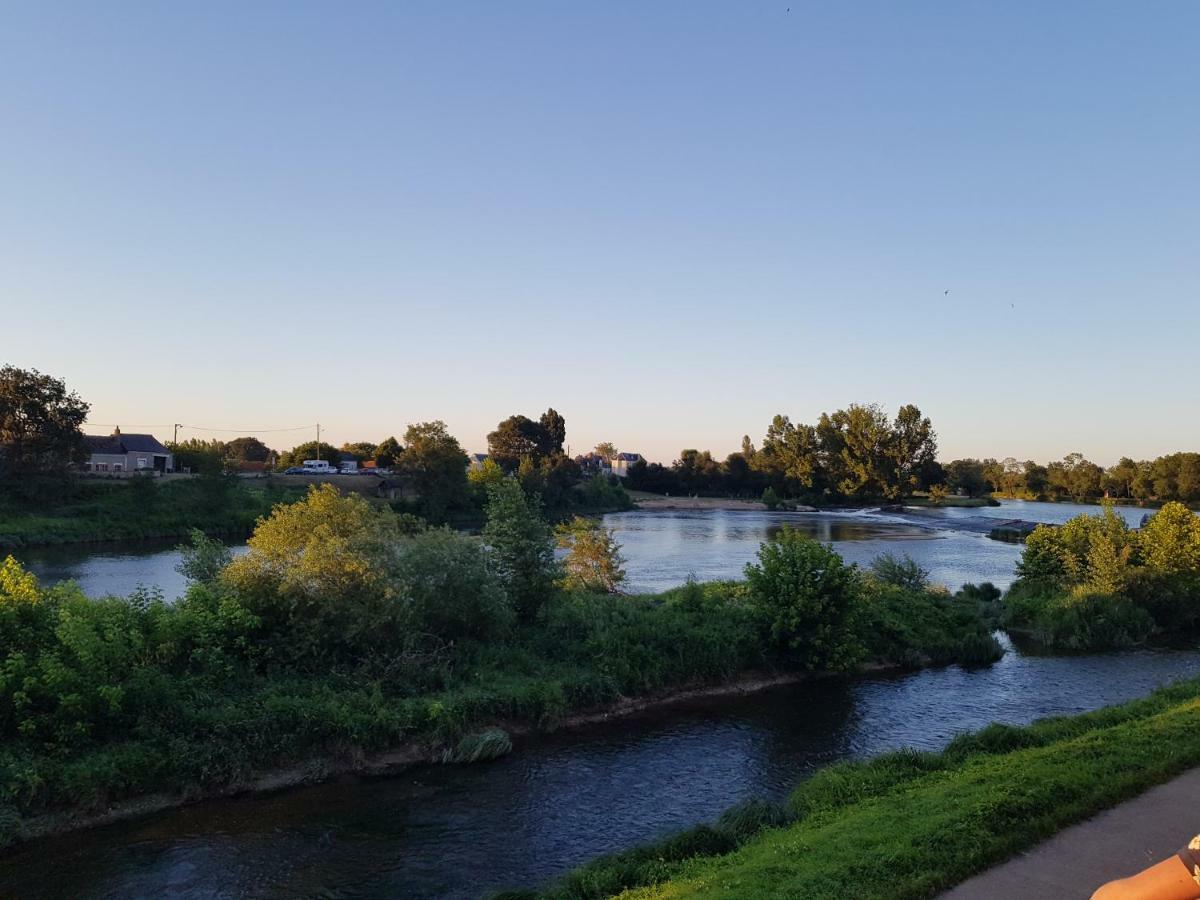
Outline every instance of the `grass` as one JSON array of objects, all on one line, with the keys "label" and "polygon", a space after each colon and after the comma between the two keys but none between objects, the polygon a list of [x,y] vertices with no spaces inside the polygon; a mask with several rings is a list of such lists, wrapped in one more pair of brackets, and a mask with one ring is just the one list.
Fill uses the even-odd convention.
[{"label": "grass", "polygon": [[798,787],[784,808],[764,805],[757,814],[744,814],[680,834],[662,843],[595,860],[539,893],[513,894],[581,900],[620,894],[628,900],[701,896],[737,898],[780,897],[822,899],[835,896],[905,900],[930,897],[1075,823],[1200,763],[1200,679],[1158,690],[1148,698],[1073,717],[1053,717],[1025,727],[995,726],[956,739],[941,753],[900,752],[828,767]]},{"label": "grass", "polygon": [[[505,640],[459,641],[452,657],[436,656],[395,671],[387,658],[358,669],[296,672],[274,666],[259,670],[195,638],[195,634],[237,634],[233,607],[209,605],[204,591],[194,591],[174,605],[133,597],[96,601],[74,595],[59,602],[67,631],[54,632],[62,647],[35,658],[32,649],[14,662],[13,676],[0,678],[0,691],[18,690],[13,678],[34,679],[10,707],[0,703],[0,722],[12,737],[0,745],[0,843],[22,834],[21,819],[47,812],[92,810],[155,790],[191,796],[245,780],[270,768],[313,759],[350,758],[416,744],[449,761],[474,761],[506,753],[510,743],[497,724],[551,728],[576,712],[670,689],[727,683],[740,675],[773,671],[779,664],[763,642],[759,624],[741,599],[744,583],[693,584],[646,598],[575,594],[557,596],[536,624]],[[980,627],[961,600],[890,595],[872,601],[872,658],[911,665],[953,654],[963,635],[978,634]],[[732,833],[746,833],[748,823],[770,811],[745,811],[727,826]],[[20,616],[50,616],[49,600],[29,607]]]}]

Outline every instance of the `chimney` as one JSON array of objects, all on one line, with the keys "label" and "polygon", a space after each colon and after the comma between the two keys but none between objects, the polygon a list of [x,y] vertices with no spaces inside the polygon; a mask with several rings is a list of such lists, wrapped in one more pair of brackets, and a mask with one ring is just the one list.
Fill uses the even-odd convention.
[{"label": "chimney", "polygon": [[114,426],[114,430],[112,434],[113,437],[118,438],[121,436],[121,432],[118,426]]}]

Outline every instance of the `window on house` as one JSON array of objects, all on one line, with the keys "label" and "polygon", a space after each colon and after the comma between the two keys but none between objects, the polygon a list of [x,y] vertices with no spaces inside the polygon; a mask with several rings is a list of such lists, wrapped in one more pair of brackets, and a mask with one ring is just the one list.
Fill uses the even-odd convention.
[{"label": "window on house", "polygon": [[106,463],[95,463],[94,466],[94,470],[98,472],[107,472],[109,469],[109,465]]},{"label": "window on house", "polygon": [[123,471],[124,465],[120,463],[115,463],[117,464],[113,464],[112,469],[114,472],[118,472]]},{"label": "window on house", "polygon": [[137,468],[139,469],[148,468],[148,462],[147,458],[137,458]]}]

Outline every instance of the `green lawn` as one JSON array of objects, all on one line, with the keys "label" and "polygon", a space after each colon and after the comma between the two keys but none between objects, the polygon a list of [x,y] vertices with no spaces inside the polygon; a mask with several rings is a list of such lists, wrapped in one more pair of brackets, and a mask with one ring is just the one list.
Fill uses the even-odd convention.
[{"label": "green lawn", "polygon": [[1200,679],[1173,686],[1142,700],[1079,716],[1050,719],[1024,728],[997,726],[957,739],[943,753],[892,753],[867,762],[833,765],[800,786],[784,809],[792,824],[766,828],[746,838],[730,832],[725,824],[700,828],[666,842],[593,862],[547,889],[545,897],[598,897],[621,893],[627,898],[707,897],[872,898],[927,898],[1089,816],[1200,763]]}]

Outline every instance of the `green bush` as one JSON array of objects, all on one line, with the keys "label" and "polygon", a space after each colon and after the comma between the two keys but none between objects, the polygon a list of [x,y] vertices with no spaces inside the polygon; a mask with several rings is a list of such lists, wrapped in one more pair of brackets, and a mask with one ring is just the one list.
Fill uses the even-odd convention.
[{"label": "green bush", "polygon": [[929,572],[906,554],[900,557],[888,552],[879,556],[871,563],[870,570],[871,576],[884,583],[893,585],[904,589],[916,591],[924,590],[928,584]]},{"label": "green bush", "polygon": [[428,530],[401,542],[394,566],[391,604],[396,607],[395,620],[406,630],[428,633],[444,640],[504,638],[513,624],[513,610],[508,597],[492,569],[485,548],[477,541],[446,528]]},{"label": "green bush", "polygon": [[745,569],[749,604],[759,617],[772,643],[780,652],[809,669],[843,670],[851,667],[862,657],[862,649],[854,634],[853,619],[861,587],[856,567],[847,565],[830,547],[812,540],[789,526],[784,526],[779,533],[760,548],[757,563],[748,564]]}]

